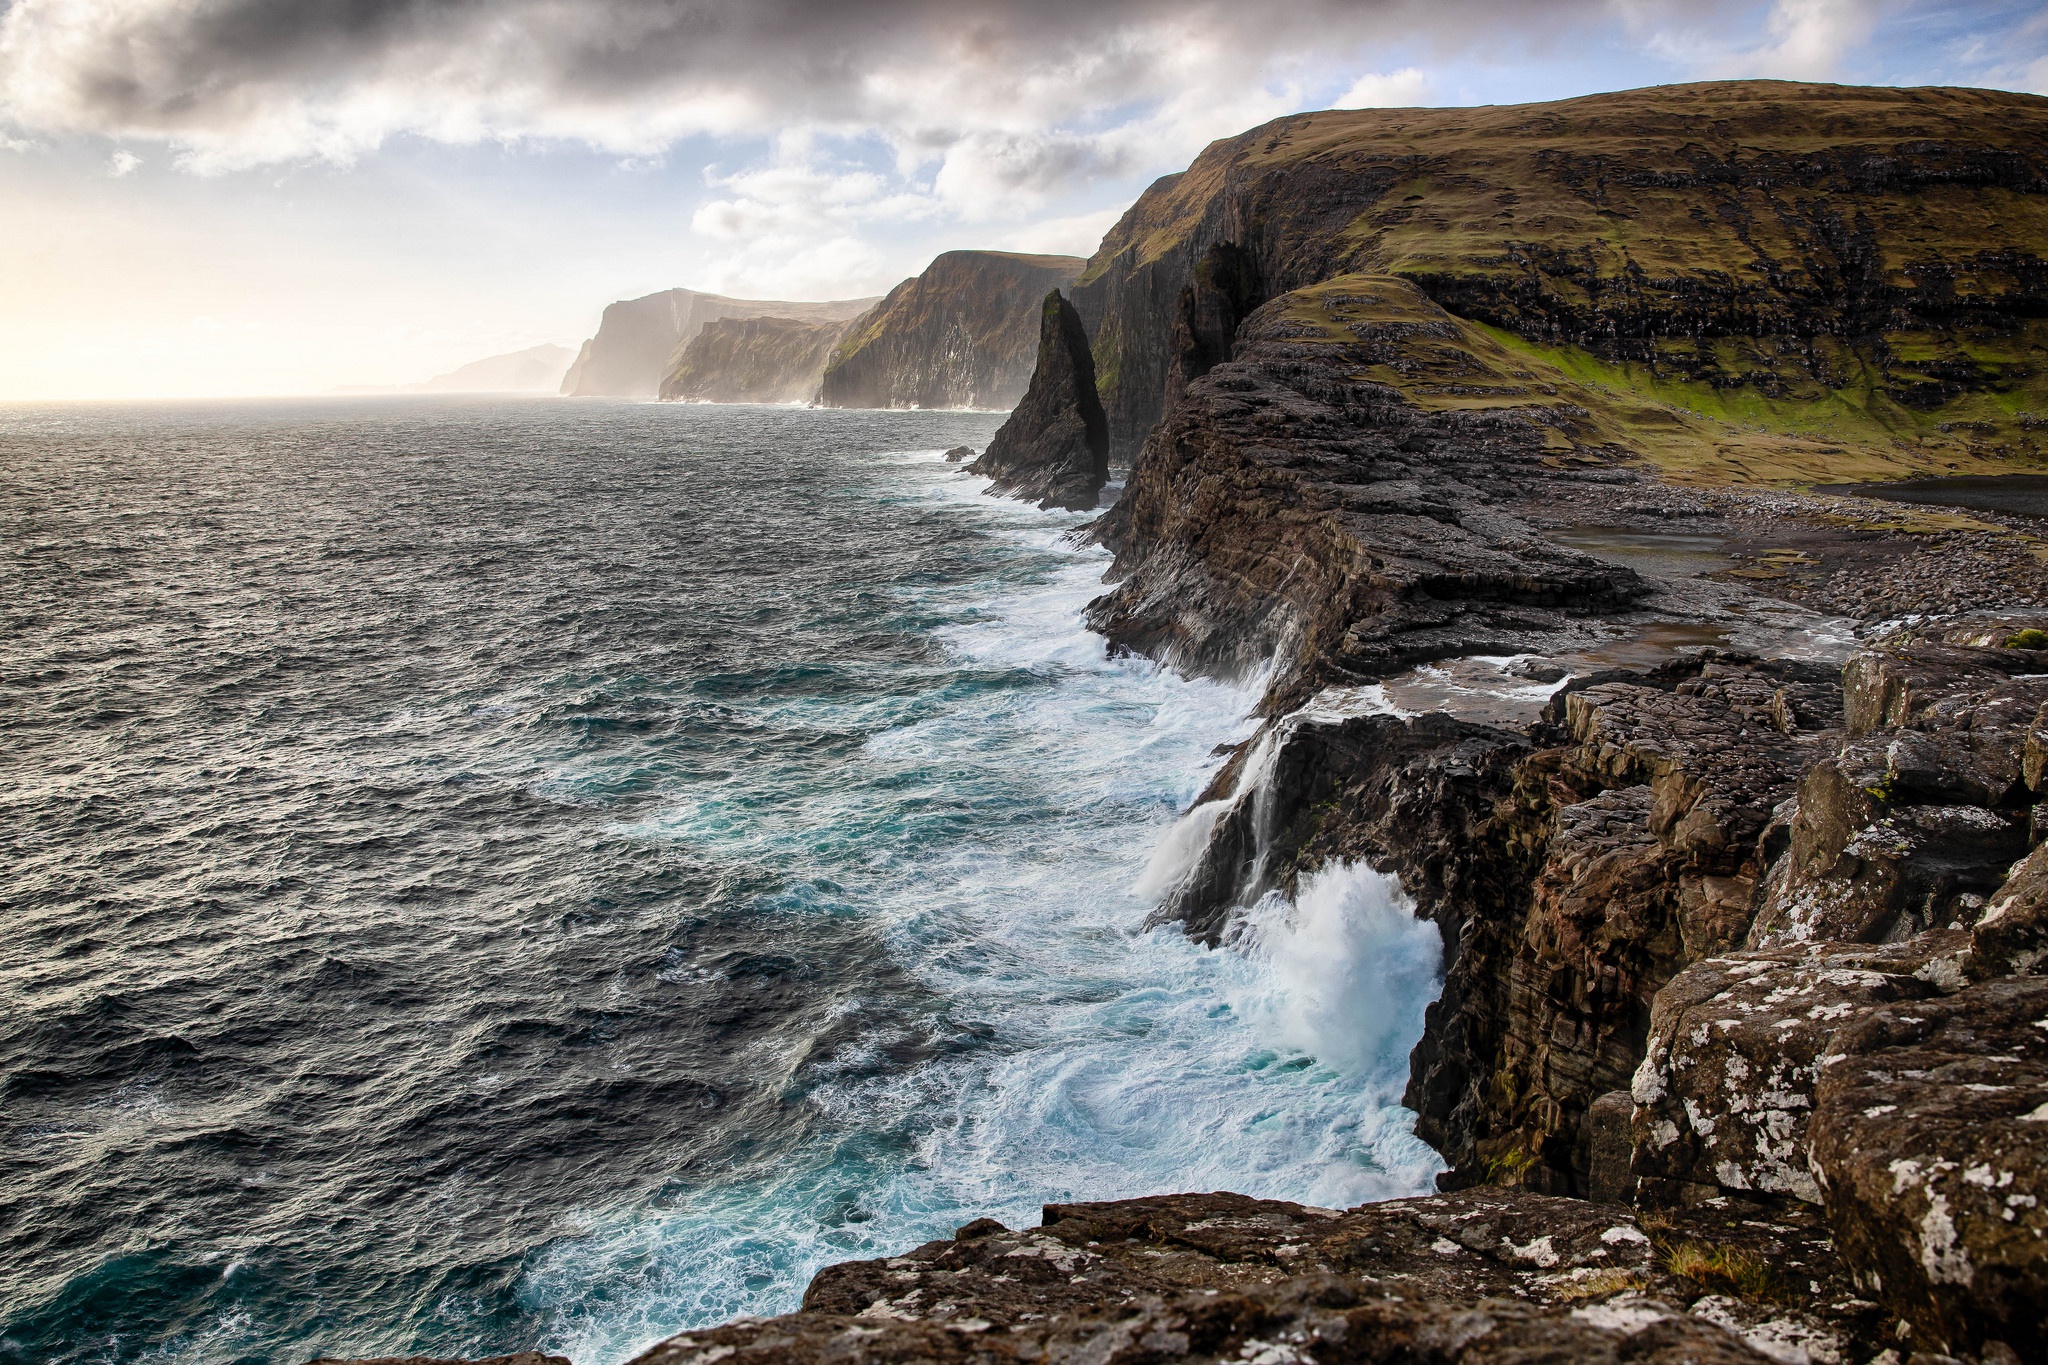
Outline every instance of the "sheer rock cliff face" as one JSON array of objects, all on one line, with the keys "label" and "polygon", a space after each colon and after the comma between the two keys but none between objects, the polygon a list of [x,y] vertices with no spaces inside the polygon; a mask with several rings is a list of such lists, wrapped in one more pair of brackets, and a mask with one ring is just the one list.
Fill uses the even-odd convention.
[{"label": "sheer rock cliff face", "polygon": [[1094,508],[1108,477],[1106,424],[1095,391],[1093,364],[1080,318],[1056,289],[1043,300],[1036,366],[1024,398],[981,456],[968,470],[993,479],[993,492],[1038,501],[1041,506],[1083,510]]},{"label": "sheer rock cliff face", "polygon": [[1291,116],[1211,145],[1187,171],[1157,181],[1107,236],[1072,294],[1092,336],[1115,462],[1130,463],[1181,381],[1231,356],[1233,321],[1264,301],[1342,273],[1392,274],[1414,282],[1448,310],[1542,345],[1576,347],[1649,383],[1695,386],[1703,397],[1750,407],[1815,400],[1845,388],[1882,408],[1918,411],[1961,403],[1955,418],[1991,422],[1998,441],[2039,444],[1983,396],[2041,380],[2044,304],[2048,304],[2048,100],[1968,89],[1879,90],[1776,82],[1724,82],[1487,109],[1333,111]]},{"label": "sheer rock cliff face", "polygon": [[656,397],[679,358],[681,350],[715,319],[771,316],[805,322],[846,322],[863,314],[877,302],[872,298],[816,303],[733,299],[686,289],[675,289],[611,304],[605,308],[597,334],[585,342],[562,382],[561,391],[566,396]]},{"label": "sheer rock cliff face", "polygon": [[1067,287],[1085,264],[1079,258],[986,251],[957,251],[940,254],[922,274],[902,283],[857,322],[833,355],[822,382],[822,400],[827,406],[879,408],[1010,408],[1023,396],[1034,370],[1040,305],[1048,290]]},{"label": "sheer rock cliff face", "polygon": [[830,354],[851,327],[851,321],[806,322],[782,317],[716,319],[682,347],[658,394],[664,400],[770,403],[804,403],[816,400]]}]

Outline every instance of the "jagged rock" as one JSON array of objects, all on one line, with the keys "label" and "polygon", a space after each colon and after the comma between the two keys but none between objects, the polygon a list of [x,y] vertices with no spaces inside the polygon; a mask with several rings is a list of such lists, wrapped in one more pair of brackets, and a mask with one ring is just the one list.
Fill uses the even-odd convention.
[{"label": "jagged rock", "polygon": [[1094,385],[1094,367],[1080,318],[1057,289],[1046,295],[1041,308],[1037,363],[1025,396],[968,471],[992,478],[996,492],[1040,502],[1042,506],[1084,510],[1093,508],[1108,477],[1106,429]]},{"label": "jagged rock", "polygon": [[1785,1195],[1818,1204],[1822,1195],[1807,1162],[1807,1139],[1816,1080],[1828,1040],[1846,1019],[1881,1004],[1924,999],[1961,980],[1956,963],[1968,940],[1953,930],[1885,948],[1829,944],[1711,957],[1685,968],[1656,994],[1646,1053],[1633,1082],[1633,1173],[1644,1201],[1666,1205],[1735,1191]]},{"label": "jagged rock", "polygon": [[[814,1280],[797,1315],[687,1333],[647,1352],[634,1365],[686,1365],[720,1359],[791,1365],[814,1361],[1215,1361],[1504,1362],[1512,1360],[1751,1362],[1769,1359],[1837,1359],[1875,1327],[1869,1305],[1854,1299],[1817,1223],[1732,1217],[1711,1209],[1649,1232],[1625,1211],[1512,1191],[1488,1191],[1331,1210],[1225,1194],[1171,1196],[1103,1204],[1047,1205],[1043,1227],[1015,1233],[985,1218],[901,1257],[829,1267]],[[1669,1273],[1654,1236],[1732,1271],[1742,1286],[1703,1269],[1712,1284]],[[1769,1265],[1768,1284],[1746,1272]]]},{"label": "jagged rock", "polygon": [[1634,1106],[1632,1095],[1625,1091],[1609,1091],[1595,1099],[1589,1108],[1587,1126],[1590,1139],[1590,1156],[1586,1196],[1596,1203],[1633,1203],[1635,1197],[1636,1181],[1632,1171],[1633,1147],[1632,1123]]},{"label": "jagged rock", "polygon": [[2042,843],[2012,868],[2004,885],[1991,897],[1971,933],[1971,949],[1964,962],[1966,973],[1978,981],[2006,975],[2038,974],[2048,957],[2048,843]]},{"label": "jagged rock", "polygon": [[1527,405],[1441,406],[1393,381],[1388,371],[1422,331],[1456,326],[1413,285],[1393,278],[1349,278],[1271,301],[1242,323],[1231,359],[1193,381],[1141,451],[1117,504],[1100,524],[1103,541],[1117,552],[1114,591],[1090,606],[1089,623],[1118,645],[1196,672],[1235,675],[1277,656],[1276,709],[1292,709],[1325,685],[1368,682],[1420,661],[1478,653],[1541,652],[1568,621],[1620,610],[1650,590],[1631,569],[1543,541],[1508,506],[1562,438],[1553,424],[1570,422],[1531,389]]},{"label": "jagged rock", "polygon": [[944,454],[944,460],[948,463],[961,463],[970,461],[976,457],[976,453],[971,446],[961,445],[947,450]]},{"label": "jagged rock", "polygon": [[1973,648],[1909,639],[1855,655],[1843,670],[1846,719],[1853,738],[1805,774],[1788,824],[1789,846],[1773,871],[1749,941],[1756,947],[1807,940],[1880,941],[1947,924],[1969,925],[2033,838],[2025,771],[2035,719],[2048,700],[2048,678],[2009,675],[2028,666],[2013,650]]},{"label": "jagged rock", "polygon": [[2048,1350],[2048,1075],[2048,977],[2014,977],[1973,985],[1950,997],[1882,1007],[1846,1024],[1835,1036],[1820,1075],[1811,1132],[1813,1158],[1842,1257],[1873,1294],[1911,1325],[1916,1348],[1990,1355],[1989,1343],[2000,1342],[2026,1360],[2048,1355]]},{"label": "jagged rock", "polygon": [[1046,291],[1068,285],[1085,265],[1075,257],[969,250],[943,252],[919,275],[902,283],[854,324],[831,357],[821,383],[821,400],[826,406],[866,408],[1008,408],[1024,394],[1033,369],[1038,330],[1036,308]]}]

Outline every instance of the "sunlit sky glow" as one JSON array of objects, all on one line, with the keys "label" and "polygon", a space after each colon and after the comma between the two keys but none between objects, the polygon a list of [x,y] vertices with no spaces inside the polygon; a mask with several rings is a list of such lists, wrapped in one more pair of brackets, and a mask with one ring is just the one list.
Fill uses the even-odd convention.
[{"label": "sunlit sky glow", "polygon": [[2038,3],[1937,4],[1904,0],[1542,0],[1423,0],[1179,3],[1157,0],[352,0],[0,0],[0,399],[280,394],[415,381],[489,354],[587,336],[605,302],[679,284],[753,297],[834,298],[881,292],[946,248],[976,246],[1086,253],[1154,176],[1183,166],[1206,142],[1299,108],[1521,102],[1704,77],[1773,76],[1903,85],[1960,84],[2048,93],[2048,8]]}]

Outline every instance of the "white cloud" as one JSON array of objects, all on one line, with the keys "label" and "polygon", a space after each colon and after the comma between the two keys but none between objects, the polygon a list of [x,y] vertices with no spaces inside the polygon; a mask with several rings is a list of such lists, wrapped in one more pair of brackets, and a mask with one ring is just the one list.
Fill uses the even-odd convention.
[{"label": "white cloud", "polygon": [[1385,73],[1370,73],[1360,76],[1349,89],[1332,103],[1331,107],[1339,109],[1391,108],[1418,106],[1426,103],[1432,95],[1433,85],[1427,74],[1417,67],[1408,67]]},{"label": "white cloud", "polygon": [[1657,55],[1698,76],[1717,78],[1767,78],[1827,80],[1839,75],[1847,58],[1870,41],[1887,0],[1776,0],[1764,19],[1765,42],[1745,45],[1724,26],[1656,29],[1653,11],[1631,11],[1633,23],[1652,27],[1646,46]]},{"label": "white cloud", "polygon": [[142,159],[134,154],[124,149],[115,151],[109,161],[109,174],[115,178],[123,178],[133,173],[142,163]]}]

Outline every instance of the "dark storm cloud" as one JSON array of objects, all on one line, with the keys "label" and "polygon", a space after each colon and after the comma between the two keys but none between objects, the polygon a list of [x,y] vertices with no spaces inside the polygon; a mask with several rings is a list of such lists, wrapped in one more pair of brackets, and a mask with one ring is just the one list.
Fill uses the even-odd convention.
[{"label": "dark storm cloud", "polygon": [[[618,145],[654,145],[681,132],[758,130],[795,122],[884,125],[902,137],[943,141],[953,132],[988,127],[1026,128],[1157,96],[1159,80],[1179,69],[1256,75],[1277,62],[1353,59],[1381,40],[1470,42],[1490,32],[1557,30],[1614,12],[1620,0],[1303,0],[1265,5],[1116,0],[287,0],[17,0],[0,21],[0,89],[22,126],[282,145],[325,137],[361,143],[403,129],[435,136],[571,136]],[[1634,0],[1631,9],[1683,7],[1690,0]]]}]

